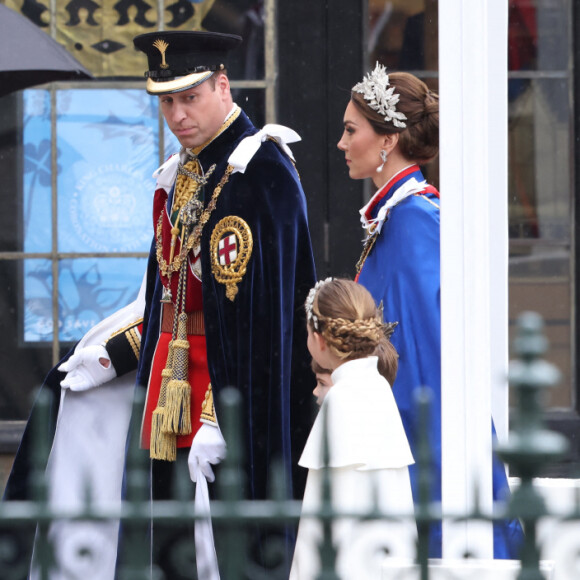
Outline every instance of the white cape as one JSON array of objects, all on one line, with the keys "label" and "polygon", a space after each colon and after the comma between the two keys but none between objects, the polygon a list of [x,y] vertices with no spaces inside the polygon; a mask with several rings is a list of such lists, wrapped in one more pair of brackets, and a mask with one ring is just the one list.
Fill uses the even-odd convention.
[{"label": "white cape", "polygon": [[332,373],[333,386],[328,392],[311,432],[299,464],[309,469],[294,557],[290,576],[291,580],[314,580],[320,571],[319,549],[323,534],[321,523],[317,519],[305,517],[320,509],[324,470],[324,421],[325,413],[328,423],[330,454],[330,471],[333,509],[351,515],[371,513],[378,509],[381,513],[401,517],[397,519],[360,520],[352,517],[343,517],[333,520],[332,539],[337,552],[336,571],[341,579],[378,578],[386,549],[391,557],[413,558],[415,554],[415,543],[417,535],[408,466],[414,462],[390,386],[378,373],[376,356],[344,363]]}]

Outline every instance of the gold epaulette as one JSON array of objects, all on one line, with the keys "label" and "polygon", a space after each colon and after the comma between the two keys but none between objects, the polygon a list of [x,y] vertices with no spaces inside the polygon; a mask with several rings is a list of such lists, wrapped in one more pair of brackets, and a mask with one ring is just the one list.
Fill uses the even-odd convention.
[{"label": "gold epaulette", "polygon": [[214,404],[212,387],[210,383],[206,392],[204,401],[202,404],[202,410],[200,420],[203,422],[210,423],[216,425],[217,421]]}]

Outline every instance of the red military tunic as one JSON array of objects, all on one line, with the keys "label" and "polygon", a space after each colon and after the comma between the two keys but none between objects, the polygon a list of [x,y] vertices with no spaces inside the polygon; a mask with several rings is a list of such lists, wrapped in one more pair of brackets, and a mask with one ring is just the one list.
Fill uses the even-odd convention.
[{"label": "red military tunic", "polygon": [[[194,436],[201,424],[200,419],[203,404],[210,381],[207,359],[203,320],[202,285],[194,271],[199,262],[199,256],[195,257],[190,251],[188,263],[185,311],[188,315],[188,340],[190,347],[188,353],[188,379],[191,386],[191,419],[192,431],[189,435],[177,435],[177,447],[190,447]],[[150,449],[152,415],[158,404],[163,370],[166,366],[169,344],[172,339],[173,313],[178,292],[179,271],[172,274],[171,281],[160,272],[161,280],[165,288],[171,286],[172,304],[163,304],[159,338],[154,354],[148,386],[142,426],[141,444],[143,448]],[[162,255],[164,260],[169,263],[172,225],[167,208],[168,193],[163,189],[156,189],[153,206],[153,214],[158,244],[161,240]],[[178,237],[173,257],[178,256],[181,248],[181,241]]]}]

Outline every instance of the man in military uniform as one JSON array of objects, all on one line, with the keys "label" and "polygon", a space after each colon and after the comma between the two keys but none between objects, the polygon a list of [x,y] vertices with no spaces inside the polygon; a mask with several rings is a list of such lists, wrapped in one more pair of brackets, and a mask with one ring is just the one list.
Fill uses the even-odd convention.
[{"label": "man in military uniform", "polygon": [[212,466],[225,456],[225,446],[218,424],[220,391],[229,385],[239,390],[242,400],[247,483],[249,499],[265,499],[269,490],[271,461],[282,460],[289,494],[301,499],[304,478],[296,464],[310,427],[311,377],[302,304],[315,276],[307,219],[305,198],[288,144],[300,138],[288,128],[270,124],[258,131],[232,98],[226,67],[226,55],[242,41],[239,36],[205,32],[153,32],[135,37],[135,46],[148,55],[147,92],[159,96],[162,114],[183,147],[157,170],[153,208],[154,238],[146,274],[144,298],[133,310],[138,313],[143,306],[143,317],[118,327],[118,318],[105,326],[111,339],[80,345],[60,369],[68,373],[61,385],[78,391],[90,388],[137,368],[137,384],[147,390],[141,433],[141,446],[151,450],[153,497],[168,497],[173,462],[187,460],[191,477],[199,485],[213,480]]},{"label": "man in military uniform", "polygon": [[[200,424],[199,411],[203,401],[211,401],[208,382],[217,403],[222,388],[233,385],[242,394],[249,497],[266,498],[271,460],[281,458],[286,471],[288,488],[300,496],[303,486],[298,477],[291,477],[306,436],[309,422],[308,373],[301,305],[315,278],[303,193],[287,142],[298,138],[290,129],[269,125],[259,132],[233,101],[225,68],[225,55],[242,40],[237,36],[198,32],[147,33],[136,38],[134,44],[148,55],[147,91],[159,96],[161,109],[168,125],[182,145],[181,153],[170,158],[158,171],[154,203],[155,249],[150,259],[147,304],[137,381],[148,389],[142,444],[151,443],[151,457],[167,460],[174,450],[164,422],[171,415],[177,447],[189,448],[192,440],[207,441],[212,454],[218,448],[219,432],[207,404]],[[199,374],[191,378],[192,394],[189,412],[186,399],[172,393],[182,386],[177,365],[180,326],[193,329],[189,337],[189,367]],[[205,457],[195,456],[197,449],[195,442],[188,459],[193,479],[196,467],[210,470]],[[191,412],[191,432],[179,422]],[[203,355],[207,344],[207,370]]]}]

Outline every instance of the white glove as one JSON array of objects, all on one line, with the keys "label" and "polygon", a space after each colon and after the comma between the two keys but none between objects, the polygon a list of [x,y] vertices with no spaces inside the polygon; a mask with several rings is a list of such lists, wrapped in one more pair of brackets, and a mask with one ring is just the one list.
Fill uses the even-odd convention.
[{"label": "white glove", "polygon": [[[105,383],[116,377],[116,372],[113,366],[110,362],[109,356],[103,345],[93,345],[81,348],[77,351],[66,361],[58,367],[58,370],[67,373],[66,377],[61,381],[61,388],[69,388],[73,391],[84,391]],[[109,361],[108,367],[103,366],[99,360],[101,358]]]},{"label": "white glove", "polygon": [[191,480],[197,483],[197,478],[202,474],[208,482],[213,482],[215,478],[211,465],[215,465],[221,462],[226,456],[226,444],[218,425],[203,423],[194,437],[188,458],[188,463]]}]

